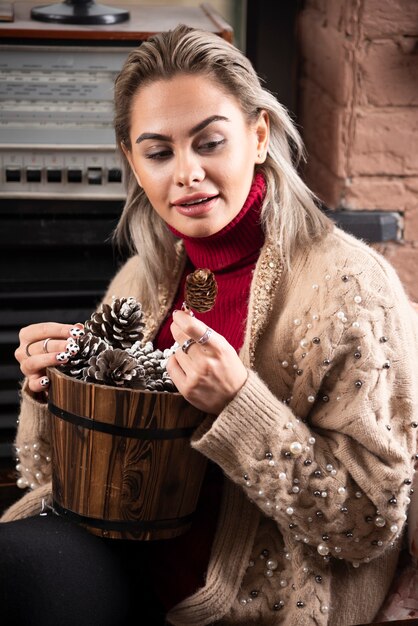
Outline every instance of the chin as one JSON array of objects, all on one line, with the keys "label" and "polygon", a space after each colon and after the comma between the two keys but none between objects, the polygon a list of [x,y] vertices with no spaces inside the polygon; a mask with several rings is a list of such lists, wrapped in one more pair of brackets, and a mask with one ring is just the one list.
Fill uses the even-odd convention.
[{"label": "chin", "polygon": [[201,238],[208,237],[215,234],[221,230],[225,225],[219,225],[199,223],[184,225],[184,227],[179,227],[178,230],[185,235],[191,237],[197,238]]},{"label": "chin", "polygon": [[188,229],[188,232],[184,232],[183,234],[190,237],[197,238],[203,238],[208,237],[211,235],[215,234],[216,231],[213,231],[209,229]]}]

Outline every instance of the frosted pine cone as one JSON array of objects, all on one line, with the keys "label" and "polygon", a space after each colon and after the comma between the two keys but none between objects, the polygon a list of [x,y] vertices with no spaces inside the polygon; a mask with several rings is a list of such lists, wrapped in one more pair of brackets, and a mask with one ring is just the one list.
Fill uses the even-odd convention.
[{"label": "frosted pine cone", "polygon": [[68,362],[60,366],[61,371],[62,371],[68,375],[78,379],[83,379],[85,376],[85,370],[91,358],[110,348],[109,342],[89,332],[73,341],[80,347],[76,355],[70,356]]},{"label": "frosted pine cone", "polygon": [[146,383],[146,390],[154,391],[179,392],[169,376],[167,372],[163,372],[162,377],[155,379],[148,379]]},{"label": "frosted pine cone", "polygon": [[144,369],[145,389],[152,391],[162,391],[177,392],[177,389],[171,380],[166,370],[167,359],[174,353],[177,346],[177,343],[171,348],[163,351],[153,348],[152,342],[148,342],[142,346],[139,342],[126,351],[135,358],[139,366]]},{"label": "frosted pine cone", "polygon": [[135,359],[124,350],[116,348],[117,349],[109,349],[102,352],[97,356],[92,357],[86,370],[86,376],[85,381],[100,384],[121,387],[127,387],[136,386],[143,378],[143,368],[137,363]]},{"label": "frosted pine cone", "polygon": [[218,288],[216,280],[212,271],[206,268],[207,269],[197,269],[186,277],[185,290],[185,301],[188,307],[199,312],[207,312],[213,308],[217,296]]},{"label": "frosted pine cone", "polygon": [[130,348],[135,342],[143,340],[143,333],[144,323],[142,319],[143,315],[141,304],[131,297],[118,299],[114,297],[111,305],[106,304],[102,304],[98,311],[92,314],[91,318],[85,324],[85,329],[96,335],[105,339],[115,348]]}]

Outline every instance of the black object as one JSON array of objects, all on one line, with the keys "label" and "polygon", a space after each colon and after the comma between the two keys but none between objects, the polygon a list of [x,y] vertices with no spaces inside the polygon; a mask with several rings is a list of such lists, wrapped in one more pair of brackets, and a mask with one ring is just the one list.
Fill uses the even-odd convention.
[{"label": "black object", "polygon": [[[151,559],[155,560],[155,542],[105,539],[92,534],[77,524],[70,522],[67,518],[48,511],[46,515],[42,514],[7,524],[0,524],[0,562],[1,618],[2,626],[30,625],[35,626],[91,626],[95,624],[102,626],[128,626],[137,623],[140,612],[140,623],[149,626],[161,626],[165,624],[164,609],[156,593],[150,570]],[[36,586],[33,582],[33,566],[37,569]],[[27,560],[31,562],[31,567],[27,567]]]},{"label": "black object", "polygon": [[338,227],[356,237],[371,243],[389,241],[395,241],[399,239],[398,233],[400,226],[399,221],[400,217],[398,213],[379,210],[348,210],[343,209],[335,210],[322,206],[321,208],[326,215],[335,222]]},{"label": "black object", "polygon": [[78,415],[64,410],[49,402],[48,407],[49,412],[61,419],[75,425],[86,429],[113,435],[119,437],[131,438],[145,441],[148,440],[170,440],[186,438],[190,438],[196,427],[162,428],[133,428],[125,427]]},{"label": "black object", "polygon": [[153,530],[164,530],[182,528],[186,525],[189,525],[193,519],[193,515],[189,514],[181,517],[152,520],[109,520],[82,515],[71,510],[61,506],[55,499],[53,502],[53,509],[60,515],[70,521],[90,527],[111,531],[126,532],[145,532]]},{"label": "black object", "polygon": [[89,25],[108,25],[123,22],[130,18],[129,11],[100,4],[96,4],[93,0],[65,0],[61,3],[52,4],[31,8],[31,18],[38,21],[70,24]]}]

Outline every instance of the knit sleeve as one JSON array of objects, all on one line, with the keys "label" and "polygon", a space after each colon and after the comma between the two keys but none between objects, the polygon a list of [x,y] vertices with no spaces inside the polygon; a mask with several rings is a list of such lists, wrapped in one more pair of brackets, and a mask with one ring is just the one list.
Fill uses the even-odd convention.
[{"label": "knit sleeve", "polygon": [[21,401],[15,445],[16,455],[18,459],[17,469],[19,476],[17,485],[24,489],[28,487],[34,489],[51,481],[50,418],[46,402],[40,402],[29,389],[27,380],[25,379],[21,393]]},{"label": "knit sleeve", "polygon": [[314,308],[308,306],[306,310],[315,310],[315,324],[297,319],[297,328],[286,328],[281,336],[290,338],[291,346],[282,365],[289,370],[289,395],[278,398],[255,372],[250,372],[245,386],[211,425],[204,425],[195,434],[193,446],[222,467],[227,476],[241,487],[266,516],[272,517],[290,540],[310,546],[326,559],[333,557],[348,560],[355,566],[378,556],[400,537],[405,523],[417,449],[418,396],[416,374],[418,340],[405,296],[394,274],[391,281],[377,266],[376,276],[338,276],[338,283],[329,280],[324,297],[317,297]]}]

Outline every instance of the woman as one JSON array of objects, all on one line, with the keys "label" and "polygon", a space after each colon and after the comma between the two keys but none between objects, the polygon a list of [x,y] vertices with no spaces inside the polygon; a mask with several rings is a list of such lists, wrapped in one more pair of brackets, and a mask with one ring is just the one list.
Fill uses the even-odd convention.
[{"label": "woman", "polygon": [[[402,544],[416,449],[418,390],[416,379],[418,337],[414,314],[395,272],[383,258],[355,239],[333,227],[322,214],[295,169],[301,153],[301,141],[284,109],[262,88],[252,67],[240,52],[216,36],[182,27],[150,39],[130,55],[115,84],[115,133],[125,161],[128,187],[127,201],[116,234],[119,241],[129,241],[135,253],[113,280],[105,297],[134,295],[148,314],[146,338],[163,347],[180,344],[166,368],[182,395],[209,415],[194,434],[191,444],[211,461],[192,532],[180,539],[145,545],[132,541],[128,548],[132,576],[140,569],[155,596],[149,613],[162,606],[169,624],[314,624],[338,626],[371,621],[376,614],[392,581]],[[66,338],[83,330],[46,322],[22,329],[16,356],[26,377],[17,443],[21,467],[33,489],[5,514],[3,522],[36,515],[49,492],[49,419],[41,393],[49,386],[44,369],[68,358]],[[209,267],[217,278],[219,294],[214,308],[208,313],[192,315],[182,308],[185,276],[196,267]],[[97,554],[118,549],[67,524],[64,538]],[[30,526],[39,538],[46,523],[64,526],[60,519],[50,515],[7,524],[9,537]],[[132,604],[132,592],[138,594],[137,623],[152,623],[142,617],[147,594],[138,584],[125,601]],[[80,615],[91,609],[93,599],[84,598]],[[101,574],[92,557],[86,557],[85,566]],[[70,605],[58,575],[65,612]],[[111,589],[116,607],[123,590]],[[117,580],[126,572],[118,561]]]}]

